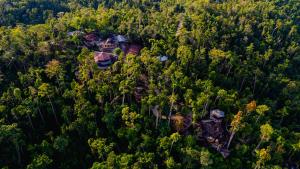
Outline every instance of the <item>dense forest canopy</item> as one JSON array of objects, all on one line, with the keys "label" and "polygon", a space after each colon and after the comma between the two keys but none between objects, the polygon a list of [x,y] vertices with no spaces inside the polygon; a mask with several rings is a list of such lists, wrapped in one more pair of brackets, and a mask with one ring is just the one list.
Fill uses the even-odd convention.
[{"label": "dense forest canopy", "polygon": [[[151,168],[253,168],[260,169],[299,168],[300,164],[300,27],[300,0],[271,0],[267,1],[239,0],[216,1],[202,0],[66,0],[0,0],[0,168],[7,169],[24,168],[28,169],[83,168],[99,169],[114,168],[126,169]],[[203,144],[198,141],[198,134],[205,131],[192,130],[182,133],[181,118],[190,117],[192,127],[203,119],[208,119],[211,111],[217,109],[224,111],[225,115],[222,124],[230,137],[226,145],[231,154],[225,158],[209,144]],[[113,35],[123,35],[144,48],[137,54],[127,54],[118,47],[112,52],[118,58],[107,70],[99,69],[94,60],[94,54],[97,49],[86,47],[83,34],[95,33],[104,39]],[[136,98],[136,90],[141,84],[145,86],[140,100]],[[167,60],[161,61],[162,56],[166,56]]]}]

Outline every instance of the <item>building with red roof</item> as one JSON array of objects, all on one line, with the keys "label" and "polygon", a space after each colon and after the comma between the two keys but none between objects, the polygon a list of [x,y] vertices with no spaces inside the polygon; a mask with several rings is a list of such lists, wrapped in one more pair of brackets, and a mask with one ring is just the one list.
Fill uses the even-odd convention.
[{"label": "building with red roof", "polygon": [[94,60],[97,64],[100,69],[107,69],[116,59],[116,55],[115,57],[112,53],[102,52],[95,52],[94,59]]}]

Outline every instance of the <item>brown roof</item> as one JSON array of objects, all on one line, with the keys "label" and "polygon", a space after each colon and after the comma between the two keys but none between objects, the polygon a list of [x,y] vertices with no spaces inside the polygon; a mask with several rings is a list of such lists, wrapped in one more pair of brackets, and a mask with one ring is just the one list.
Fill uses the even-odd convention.
[{"label": "brown roof", "polygon": [[88,33],[90,34],[86,34],[84,37],[84,39],[87,41],[91,41],[89,42],[93,41],[97,41],[99,39],[97,35],[94,33]]},{"label": "brown roof", "polygon": [[130,44],[130,46],[129,46],[126,54],[129,54],[138,55],[140,51],[142,48],[142,46],[137,44]]},{"label": "brown roof", "polygon": [[95,62],[102,62],[111,60],[113,56],[111,53],[101,52],[95,52],[94,57]]}]

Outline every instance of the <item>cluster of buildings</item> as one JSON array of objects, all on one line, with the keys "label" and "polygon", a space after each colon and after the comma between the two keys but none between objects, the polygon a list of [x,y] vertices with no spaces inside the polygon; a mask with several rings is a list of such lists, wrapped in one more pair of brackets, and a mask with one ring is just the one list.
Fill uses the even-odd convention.
[{"label": "cluster of buildings", "polygon": [[[203,144],[210,146],[222,154],[225,159],[230,153],[226,146],[227,146],[229,138],[229,134],[224,126],[223,121],[225,115],[223,111],[217,109],[210,111],[210,119],[202,119],[194,123],[193,122],[191,114],[184,116],[176,114],[177,115],[172,115],[169,120],[166,116],[162,116],[160,111],[158,110],[158,106],[155,106],[152,110],[154,115],[159,119],[168,119],[171,123],[175,130],[185,135],[192,133],[196,136],[197,140]],[[112,35],[104,39],[100,38],[100,36],[95,32],[85,34],[79,31],[68,32],[68,36],[78,35],[82,35],[84,44],[87,47],[94,50],[94,60],[97,64],[100,69],[106,69],[116,61],[119,57],[114,53],[117,48],[121,49],[124,53],[126,58],[127,54],[138,55],[142,47],[141,45],[134,43],[130,43],[126,37],[122,35]],[[141,102],[143,95],[147,92],[148,88],[148,79],[146,75],[141,75],[137,82],[137,86],[134,90],[134,95],[137,102]],[[165,62],[170,58],[167,56],[158,56],[157,59],[161,62]]]},{"label": "cluster of buildings", "polygon": [[120,49],[124,52],[125,56],[129,54],[136,55],[138,55],[140,51],[142,48],[142,46],[136,43],[130,43],[128,39],[125,36],[121,35],[112,35],[104,39],[100,38],[100,36],[95,32],[90,32],[92,33],[85,34],[83,37],[83,41],[86,47],[90,48],[95,50],[94,56],[94,60],[97,64],[100,69],[106,69],[111,65],[117,60],[118,60],[118,56],[114,53],[115,49],[119,48]]},{"label": "cluster of buildings", "polygon": [[[215,110],[210,111],[210,115],[209,119],[202,119],[193,123],[192,114],[188,114],[187,116],[177,115],[179,114],[173,115],[170,118],[173,128],[178,132],[185,135],[194,134],[199,142],[200,144],[212,147],[214,149],[220,153],[225,158],[229,156],[230,152],[227,148],[227,146],[229,139],[229,132],[227,132],[226,128],[223,122],[223,120],[225,116],[224,112],[218,109],[213,109]],[[152,109],[153,113],[157,118],[164,119],[169,119],[165,116],[162,116],[160,111],[158,110],[158,106],[157,106]]]},{"label": "cluster of buildings", "polygon": [[[128,38],[126,36],[122,35],[111,35],[106,38],[101,38],[101,35],[96,31],[88,33],[86,33],[76,30],[78,31],[72,31],[67,33],[67,36],[71,37],[73,36],[77,36],[81,37],[85,47],[86,47],[95,51],[94,56],[94,60],[98,66],[99,69],[106,69],[115,62],[118,58],[117,54],[114,52],[117,48],[122,50],[124,53],[126,58],[127,54],[138,55],[143,47],[139,44],[130,42]],[[166,62],[169,58],[168,56],[164,55],[162,56],[158,56],[157,59],[161,62]]]},{"label": "cluster of buildings", "polygon": [[[120,35],[110,35],[109,37],[105,38],[101,38],[100,34],[98,32],[94,31],[95,32],[86,33],[76,30],[78,31],[72,31],[67,33],[68,37],[74,36],[78,36],[82,37],[83,42],[85,47],[86,47],[95,51],[94,55],[94,59],[100,69],[106,69],[111,65],[117,60],[118,60],[118,56],[114,53],[115,49],[119,48],[120,49],[124,52],[125,56],[129,55],[127,54],[138,55],[143,47],[139,44],[130,42],[128,38],[126,36]],[[168,56],[164,55],[162,56],[158,56],[157,59],[161,62],[166,62],[169,58]]]},{"label": "cluster of buildings", "polygon": [[194,127],[195,131],[202,131],[200,132],[196,132],[198,140],[206,144],[208,144],[213,148],[222,154],[223,157],[225,158],[229,156],[230,152],[227,148],[227,146],[229,139],[229,134],[226,129],[226,128],[223,123],[223,120],[225,116],[224,112],[218,109],[217,109],[210,111],[210,118],[208,119],[203,119],[198,122],[194,124]]}]

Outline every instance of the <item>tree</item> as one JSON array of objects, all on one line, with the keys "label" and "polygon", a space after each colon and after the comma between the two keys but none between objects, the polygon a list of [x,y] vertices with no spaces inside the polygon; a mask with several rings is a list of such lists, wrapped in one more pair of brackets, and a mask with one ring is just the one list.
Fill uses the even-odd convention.
[{"label": "tree", "polygon": [[171,96],[169,96],[170,108],[168,118],[168,124],[170,125],[171,118],[174,104],[177,100],[177,97],[174,92],[173,92]]},{"label": "tree", "polygon": [[272,135],[274,131],[271,125],[267,123],[263,125],[260,128],[260,133],[261,131],[260,137],[260,141],[257,146],[256,148],[257,150],[260,146],[262,142],[266,142],[270,140]]},{"label": "tree", "polygon": [[42,98],[47,97],[50,103],[52,112],[54,117],[57,124],[59,125],[58,119],[55,112],[53,104],[51,98],[54,94],[54,91],[51,86],[47,83],[42,83],[38,88],[38,96],[40,96]]},{"label": "tree", "polygon": [[131,128],[135,128],[135,124],[137,120],[141,118],[141,115],[136,113],[137,112],[130,112],[129,107],[127,107],[127,106],[123,108],[122,111],[122,121],[123,119],[127,127]]},{"label": "tree", "polygon": [[[11,148],[11,145],[13,145],[13,150],[8,151],[7,154],[11,158],[12,162],[16,159],[17,164],[20,168],[22,163],[21,154],[21,150],[24,143],[22,130],[19,128],[18,127],[16,123],[7,125],[5,124],[3,119],[0,119],[0,144],[3,145],[3,149],[0,150],[1,151],[3,151],[8,148]],[[15,152],[16,158],[10,154],[12,151],[16,151]],[[2,159],[1,160],[2,162]]]},{"label": "tree", "polygon": [[200,164],[205,167],[209,166],[209,165],[213,164],[213,162],[211,158],[211,154],[207,149],[203,149],[200,153]]},{"label": "tree", "polygon": [[32,116],[32,112],[33,114],[31,107],[30,107],[32,104],[29,99],[26,99],[22,101],[22,93],[20,89],[19,88],[15,88],[13,91],[13,93],[16,99],[22,104],[18,105],[12,109],[13,114],[17,117],[19,115],[26,115],[29,121],[30,126],[31,126],[33,130],[34,128],[31,116]]},{"label": "tree", "polygon": [[107,155],[112,152],[114,145],[113,143],[109,143],[108,145],[107,140],[108,139],[102,138],[99,138],[95,139],[89,139],[88,142],[89,145],[93,154],[97,154],[97,157],[100,159],[104,160]]},{"label": "tree", "polygon": [[176,167],[176,163],[173,158],[174,157],[167,157],[167,160],[165,160],[166,167],[169,169],[172,169]]},{"label": "tree", "polygon": [[193,59],[193,55],[191,51],[190,47],[186,46],[179,46],[179,48],[177,50],[177,58],[179,59],[181,66],[186,67],[186,70],[190,70],[188,69],[190,64],[190,63]]},{"label": "tree", "polygon": [[181,137],[179,133],[177,132],[170,135],[172,136],[170,136],[171,144],[170,153],[172,150],[172,148],[175,142],[178,142]]},{"label": "tree", "polygon": [[56,77],[58,79],[62,73],[63,71],[61,64],[58,60],[52,59],[54,60],[49,61],[46,65],[45,71],[48,77],[51,78]]},{"label": "tree", "polygon": [[270,151],[270,147],[266,148],[268,149],[263,149],[265,148],[256,151],[258,160],[257,161],[255,165],[255,169],[257,169],[264,168],[264,164],[271,159]]},{"label": "tree", "polygon": [[53,162],[54,161],[47,156],[48,155],[43,154],[41,155],[39,155],[35,157],[34,158],[31,164],[27,165],[26,169],[46,169],[50,167]]},{"label": "tree", "polygon": [[256,107],[256,111],[259,115],[256,120],[256,124],[258,122],[259,118],[263,115],[264,115],[265,112],[269,111],[270,108],[266,105],[260,105]]},{"label": "tree", "polygon": [[256,107],[256,101],[252,100],[254,101],[252,101],[246,105],[246,110],[247,114],[255,110],[256,110],[257,105]]},{"label": "tree", "polygon": [[231,132],[229,140],[227,145],[227,149],[229,148],[232,140],[237,131],[239,130],[241,126],[242,116],[243,112],[241,111],[240,111],[235,115],[234,116],[232,122],[231,120],[231,125],[230,132]]},{"label": "tree", "polygon": [[63,136],[59,136],[55,138],[53,145],[54,148],[60,152],[64,152],[66,149],[66,148],[69,144],[69,139]]}]

